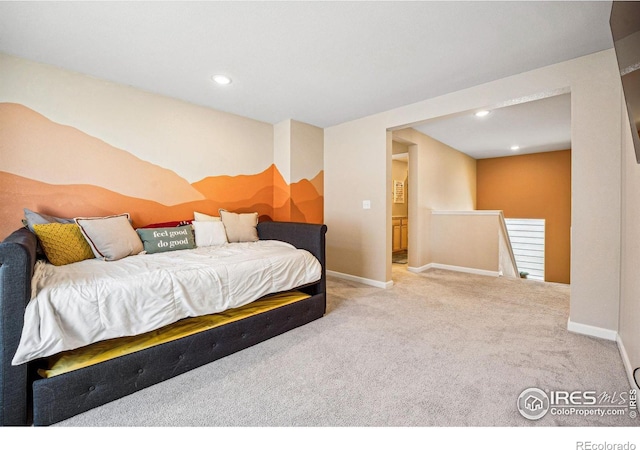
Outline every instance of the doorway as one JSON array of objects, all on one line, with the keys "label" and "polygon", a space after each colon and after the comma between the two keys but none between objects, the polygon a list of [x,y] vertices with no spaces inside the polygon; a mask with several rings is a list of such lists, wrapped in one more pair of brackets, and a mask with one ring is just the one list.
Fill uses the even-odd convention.
[{"label": "doorway", "polygon": [[409,241],[408,237],[409,227],[409,217],[408,213],[409,195],[408,183],[409,169],[409,149],[407,144],[394,140],[392,150],[392,206],[391,211],[392,215],[391,219],[392,227],[392,260],[393,264],[403,265],[408,266],[408,249]]},{"label": "doorway", "polygon": [[[410,207],[411,227],[407,223],[408,242],[412,247],[407,267],[411,272],[425,270],[433,262],[429,240],[431,211],[486,210],[502,210],[506,218],[532,218],[545,219],[544,258],[544,268],[539,275],[535,270],[524,269],[533,280],[537,277],[554,282],[570,284],[571,164],[571,93],[563,92],[551,96],[494,108],[487,114],[481,116],[468,111],[388,130],[392,157],[407,152],[412,158],[410,176],[412,187],[405,190],[412,195]],[[392,173],[388,178],[390,187],[396,178]],[[396,208],[391,191],[391,209]]]}]

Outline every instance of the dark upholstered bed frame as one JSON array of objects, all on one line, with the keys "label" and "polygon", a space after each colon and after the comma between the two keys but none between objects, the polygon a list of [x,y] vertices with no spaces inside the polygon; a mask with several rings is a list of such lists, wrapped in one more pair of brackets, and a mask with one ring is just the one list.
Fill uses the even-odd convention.
[{"label": "dark upholstered bed frame", "polygon": [[150,386],[258,343],[324,316],[326,304],[325,240],[326,226],[286,222],[262,222],[257,226],[260,239],[280,240],[310,251],[322,264],[322,280],[299,289],[310,294],[310,298],[187,337],[50,378],[39,378],[35,370],[35,364],[10,365],[22,333],[24,312],[31,295],[31,280],[36,259],[36,236],[26,229],[16,230],[0,244],[0,405],[0,423],[5,426],[34,425],[50,425]]}]

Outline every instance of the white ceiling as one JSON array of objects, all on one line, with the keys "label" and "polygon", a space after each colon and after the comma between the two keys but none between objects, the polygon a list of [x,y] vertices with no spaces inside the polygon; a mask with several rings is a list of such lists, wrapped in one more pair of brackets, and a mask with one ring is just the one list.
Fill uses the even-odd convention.
[{"label": "white ceiling", "polygon": [[[158,2],[0,2],[0,51],[274,124],[289,118],[325,127],[612,47],[608,24],[611,2],[581,1],[463,1],[248,2],[242,1]],[[218,72],[229,75],[234,81],[227,87],[215,86],[209,78]],[[486,132],[476,129],[466,132],[485,145]],[[447,125],[452,132],[440,137],[446,142],[447,136],[460,137],[460,125]],[[500,133],[500,128],[492,128],[490,134]],[[525,106],[517,114],[526,115]],[[541,137],[547,131],[536,129]]]},{"label": "white ceiling", "polygon": [[[569,149],[571,145],[571,101],[570,94],[564,94],[493,110],[486,116],[477,118],[473,112],[455,117],[439,120],[434,120],[412,127],[415,129],[477,159]],[[518,150],[510,150],[513,145],[519,146]]]}]

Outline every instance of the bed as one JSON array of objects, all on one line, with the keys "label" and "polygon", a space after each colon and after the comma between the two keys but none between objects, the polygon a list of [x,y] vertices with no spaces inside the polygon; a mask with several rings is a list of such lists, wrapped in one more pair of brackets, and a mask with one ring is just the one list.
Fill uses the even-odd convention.
[{"label": "bed", "polygon": [[[134,342],[125,342],[125,338],[102,336],[111,345],[107,351],[90,345],[69,351],[54,346],[48,349],[45,357],[24,357],[29,362],[13,361],[23,338],[25,312],[32,296],[32,282],[38,261],[36,250],[38,241],[33,233],[26,229],[17,230],[0,244],[0,347],[2,351],[0,362],[0,422],[6,426],[29,425],[50,425],[201,366],[322,317],[326,309],[325,242],[326,226],[320,225],[284,222],[262,222],[257,225],[258,243],[268,247],[267,241],[287,243],[296,248],[308,251],[320,264],[320,277],[315,281],[282,287],[256,301],[232,304],[230,309],[223,307],[213,314],[204,314],[208,321],[203,328],[194,329],[189,317],[179,320],[180,330],[172,330],[172,337],[159,339],[158,335],[167,319],[136,336],[127,336]],[[75,354],[73,364],[69,365],[67,356],[77,351],[84,352],[79,359]]]}]

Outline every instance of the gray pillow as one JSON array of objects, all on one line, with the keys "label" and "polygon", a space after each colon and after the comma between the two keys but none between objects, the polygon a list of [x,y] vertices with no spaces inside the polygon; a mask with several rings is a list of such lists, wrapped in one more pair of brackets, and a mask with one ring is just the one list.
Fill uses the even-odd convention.
[{"label": "gray pillow", "polygon": [[38,224],[61,223],[74,223],[74,218],[61,218],[40,213],[35,212],[24,207],[24,217],[23,223],[30,231],[35,232],[33,226],[33,225]]}]

